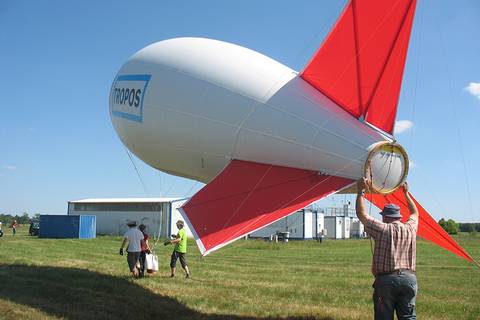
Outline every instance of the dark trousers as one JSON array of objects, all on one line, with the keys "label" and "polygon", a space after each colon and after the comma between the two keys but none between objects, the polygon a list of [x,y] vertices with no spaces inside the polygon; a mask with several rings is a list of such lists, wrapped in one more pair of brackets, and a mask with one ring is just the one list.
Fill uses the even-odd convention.
[{"label": "dark trousers", "polygon": [[187,265],[187,263],[185,255],[186,255],[185,253],[181,253],[174,250],[172,253],[171,258],[170,266],[171,268],[175,268],[177,259],[179,259],[182,267],[184,270]]},{"label": "dark trousers", "polygon": [[140,265],[140,274],[143,275],[144,275],[146,260],[146,253],[145,251],[141,251],[139,259]]},{"label": "dark trousers", "polygon": [[408,270],[404,270],[390,274],[377,276],[373,285],[374,289],[374,294],[373,294],[375,318],[377,320],[394,320],[394,311],[395,311],[399,320],[407,320],[416,319],[416,313],[415,308],[417,289],[417,282],[416,275]]},{"label": "dark trousers", "polygon": [[129,267],[130,271],[133,272],[136,270],[136,267],[139,260],[140,252],[128,252],[127,250],[127,260]]}]

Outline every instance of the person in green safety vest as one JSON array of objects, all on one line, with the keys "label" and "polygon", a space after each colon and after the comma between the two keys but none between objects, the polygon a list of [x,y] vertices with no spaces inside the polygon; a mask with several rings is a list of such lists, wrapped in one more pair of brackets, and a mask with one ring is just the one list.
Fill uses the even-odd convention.
[{"label": "person in green safety vest", "polygon": [[184,223],[182,220],[178,220],[176,225],[179,230],[177,234],[174,239],[165,241],[163,245],[174,244],[175,246],[173,252],[172,252],[170,265],[171,269],[171,277],[175,277],[176,267],[176,262],[179,258],[180,263],[186,274],[186,278],[190,278],[190,272],[187,263],[186,259],[187,245],[187,236],[186,232],[184,228]]}]

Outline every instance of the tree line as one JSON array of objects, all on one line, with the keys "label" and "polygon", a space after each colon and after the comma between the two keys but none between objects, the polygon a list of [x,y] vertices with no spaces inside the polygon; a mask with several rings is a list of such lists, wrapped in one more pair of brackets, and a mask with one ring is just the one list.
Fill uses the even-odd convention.
[{"label": "tree line", "polygon": [[[16,220],[18,224],[29,224],[32,218],[27,212],[22,213],[24,214],[18,215],[4,214],[0,214],[0,222],[2,222],[4,226],[8,226],[15,220]],[[33,218],[38,219],[40,214],[35,214]]]},{"label": "tree line", "polygon": [[480,232],[480,223],[458,223],[451,219],[446,220],[442,218],[438,222],[439,224],[447,233],[452,234],[456,234],[459,232],[470,232],[468,233]]}]

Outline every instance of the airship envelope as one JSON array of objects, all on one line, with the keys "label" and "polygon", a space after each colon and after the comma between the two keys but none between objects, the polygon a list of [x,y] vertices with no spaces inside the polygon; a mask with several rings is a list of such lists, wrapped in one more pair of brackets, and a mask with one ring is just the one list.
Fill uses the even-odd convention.
[{"label": "airship envelope", "polygon": [[[110,96],[110,112],[113,126],[125,146],[148,164],[164,172],[207,183],[181,209],[203,256],[237,239],[276,221],[316,201],[338,192],[350,192],[357,179],[367,176],[373,181],[373,192],[367,197],[380,208],[389,201],[401,206],[405,220],[409,215],[400,188],[408,174],[408,154],[393,138],[393,129],[416,2],[412,0],[387,1],[379,0],[352,0],[347,5],[332,30],[306,67],[299,73],[259,53],[231,43],[202,38],[178,38],[157,42],[137,52],[122,66],[112,85]],[[419,204],[420,217],[418,235],[472,262],[472,258],[443,230]]]}]

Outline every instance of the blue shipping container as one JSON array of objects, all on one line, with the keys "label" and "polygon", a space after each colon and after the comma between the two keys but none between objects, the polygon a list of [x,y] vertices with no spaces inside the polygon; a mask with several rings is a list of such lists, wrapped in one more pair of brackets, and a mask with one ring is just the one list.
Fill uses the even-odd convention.
[{"label": "blue shipping container", "polygon": [[40,228],[39,237],[44,238],[79,238],[81,239],[96,238],[96,216],[90,215],[40,215]]}]

